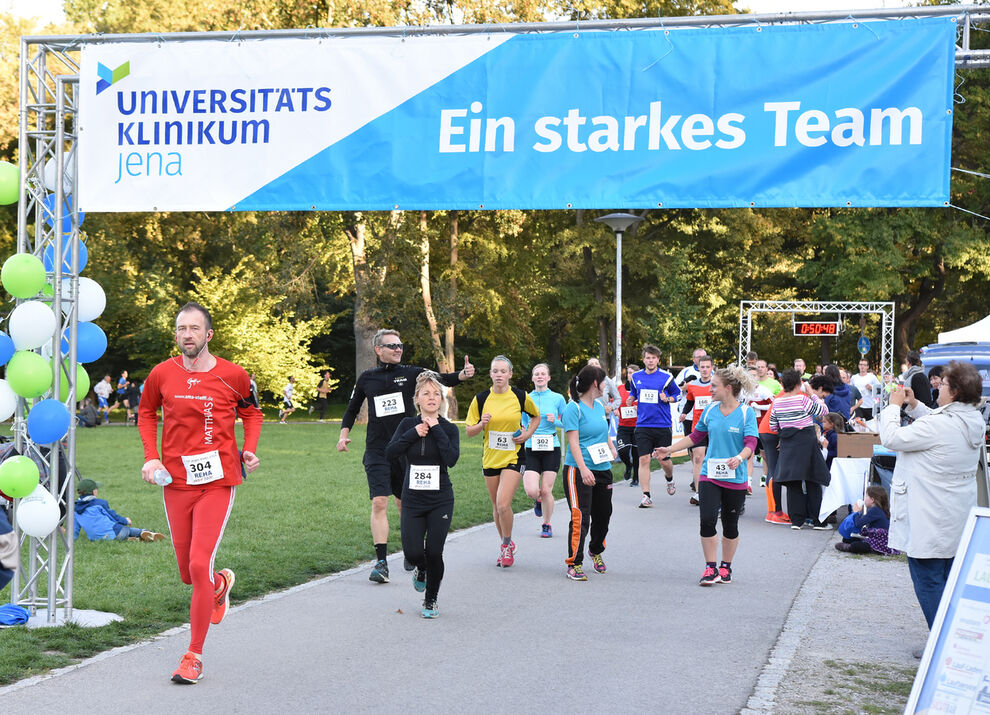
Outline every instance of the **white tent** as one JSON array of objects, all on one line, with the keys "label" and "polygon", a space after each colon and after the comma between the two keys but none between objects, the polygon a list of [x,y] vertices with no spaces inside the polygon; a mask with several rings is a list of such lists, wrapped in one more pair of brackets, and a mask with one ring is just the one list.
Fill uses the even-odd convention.
[{"label": "white tent", "polygon": [[938,340],[939,344],[962,342],[990,342],[990,314],[983,319],[970,325],[951,331],[939,333]]}]

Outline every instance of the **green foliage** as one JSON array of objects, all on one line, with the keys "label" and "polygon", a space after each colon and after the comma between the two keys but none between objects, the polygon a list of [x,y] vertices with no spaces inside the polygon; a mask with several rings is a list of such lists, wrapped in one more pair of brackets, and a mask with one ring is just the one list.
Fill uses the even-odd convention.
[{"label": "green foliage", "polygon": [[253,258],[245,257],[230,272],[214,267],[206,271],[196,267],[193,271],[196,280],[192,295],[197,302],[212,306],[211,311],[215,311],[214,324],[215,336],[211,350],[239,364],[257,375],[258,388],[280,394],[288,375],[296,377],[296,394],[304,399],[315,391],[318,383],[317,372],[326,368],[315,361],[308,348],[312,338],[326,331],[334,320],[332,316],[298,320],[290,310],[277,315],[274,310],[280,297],[262,294],[258,289],[262,273]]}]

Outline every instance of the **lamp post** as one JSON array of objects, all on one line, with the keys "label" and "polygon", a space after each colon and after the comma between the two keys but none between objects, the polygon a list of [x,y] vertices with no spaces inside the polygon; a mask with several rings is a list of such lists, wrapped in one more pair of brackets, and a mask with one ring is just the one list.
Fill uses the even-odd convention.
[{"label": "lamp post", "polygon": [[616,384],[621,383],[621,360],[622,354],[621,350],[622,332],[621,312],[622,304],[622,236],[627,229],[643,220],[642,217],[627,213],[614,213],[594,219],[597,222],[605,224],[615,232],[616,244],[616,290],[615,301],[616,305],[615,362]]}]

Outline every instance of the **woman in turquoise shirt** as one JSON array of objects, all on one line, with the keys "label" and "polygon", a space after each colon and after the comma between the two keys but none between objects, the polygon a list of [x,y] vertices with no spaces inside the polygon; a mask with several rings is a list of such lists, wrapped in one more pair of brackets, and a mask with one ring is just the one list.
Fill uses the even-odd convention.
[{"label": "woman in turquoise shirt", "polygon": [[[525,471],[523,476],[525,492],[534,500],[534,510],[537,516],[542,516],[541,538],[552,538],[551,518],[554,506],[553,487],[561,464],[560,443],[557,434],[566,404],[564,396],[547,389],[550,378],[549,366],[542,362],[533,367],[532,380],[536,389],[529,394],[541,416],[541,421],[533,435],[525,444]],[[529,424],[529,416],[523,413],[523,428]]]},{"label": "woman in turquoise shirt", "polygon": [[572,400],[564,409],[563,422],[567,443],[564,474],[564,489],[571,516],[568,535],[567,578],[578,581],[586,581],[587,577],[583,570],[583,552],[585,539],[590,530],[589,550],[596,572],[604,573],[606,568],[602,557],[612,509],[612,479],[611,464],[618,456],[609,434],[609,429],[604,406],[597,399],[601,397],[606,374],[601,368],[587,365],[572,379],[569,387]]}]

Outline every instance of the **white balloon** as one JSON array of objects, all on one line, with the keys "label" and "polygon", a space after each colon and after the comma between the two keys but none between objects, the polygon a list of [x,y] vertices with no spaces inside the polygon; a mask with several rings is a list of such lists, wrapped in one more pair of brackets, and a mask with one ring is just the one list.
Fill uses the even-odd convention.
[{"label": "white balloon", "polygon": [[52,495],[45,486],[39,484],[30,495],[21,499],[18,504],[16,514],[17,525],[25,533],[37,538],[44,538],[50,535],[58,525],[60,513],[57,503]]},{"label": "white balloon", "polygon": [[52,357],[53,353],[52,346],[50,342],[45,342],[41,347],[41,354],[43,358],[50,361]]},{"label": "white balloon", "polygon": [[52,338],[55,330],[56,320],[52,309],[47,305],[39,301],[28,301],[17,306],[11,314],[9,320],[9,333],[17,350],[31,350],[39,347]]},{"label": "white balloon", "polygon": [[[55,192],[56,188],[57,172],[57,164],[54,157],[47,161],[43,168],[42,175],[42,180],[45,187],[51,192]],[[69,160],[64,163],[65,169],[64,175],[63,188],[65,194],[72,194],[73,165]]]},{"label": "white balloon", "polygon": [[17,396],[16,394],[5,379],[0,379],[0,422],[5,421],[12,416],[16,408],[17,402]]},{"label": "white balloon", "polygon": [[[86,277],[80,277],[78,287],[78,321],[83,322],[90,322],[96,320],[102,313],[106,306],[106,295],[101,286],[93,279]],[[62,310],[65,315],[69,314],[72,304],[66,299],[71,293],[71,279],[63,279],[61,292],[62,298]]]}]

